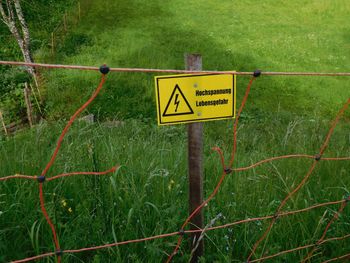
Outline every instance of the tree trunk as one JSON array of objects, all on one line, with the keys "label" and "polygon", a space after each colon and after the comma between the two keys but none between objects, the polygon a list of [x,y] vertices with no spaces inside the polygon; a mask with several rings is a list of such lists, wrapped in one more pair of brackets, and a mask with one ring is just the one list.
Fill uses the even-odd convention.
[{"label": "tree trunk", "polygon": [[[2,21],[5,23],[16,40],[21,51],[25,62],[30,63],[34,63],[30,49],[30,36],[29,29],[26,22],[24,18],[23,12],[19,0],[5,0],[6,11],[5,13],[4,6],[4,1],[0,0],[0,12],[2,17]],[[36,71],[33,67],[26,67],[27,71],[31,74],[37,87],[38,87],[38,83]],[[19,22],[20,28],[19,27],[17,21]]]}]

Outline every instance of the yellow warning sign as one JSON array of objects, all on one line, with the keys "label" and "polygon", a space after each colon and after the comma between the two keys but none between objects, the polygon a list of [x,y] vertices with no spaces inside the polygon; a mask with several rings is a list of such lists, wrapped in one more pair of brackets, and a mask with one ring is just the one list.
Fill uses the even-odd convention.
[{"label": "yellow warning sign", "polygon": [[190,75],[181,75],[163,76],[155,77],[157,103],[158,123],[160,125],[195,122],[206,121],[220,119],[234,118],[235,114],[235,93],[236,79],[235,75],[229,74],[218,74]]}]

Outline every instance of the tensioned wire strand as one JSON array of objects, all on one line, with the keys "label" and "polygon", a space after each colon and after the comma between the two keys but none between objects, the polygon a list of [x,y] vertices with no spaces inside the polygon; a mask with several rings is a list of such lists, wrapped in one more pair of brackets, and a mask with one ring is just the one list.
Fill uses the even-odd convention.
[{"label": "tensioned wire strand", "polygon": [[[224,74],[247,75],[251,75],[255,72],[223,71],[212,71],[208,70],[194,71],[187,70],[165,69],[139,68],[110,68],[110,72],[132,72],[155,73],[163,73],[186,74]],[[51,64],[39,63],[31,63],[15,61],[0,61],[0,65],[24,66],[38,68],[61,69],[83,70],[92,71],[98,71],[99,67],[92,66],[72,65]],[[350,76],[350,72],[274,72],[262,71],[260,75],[273,76],[326,76],[331,77]]]}]

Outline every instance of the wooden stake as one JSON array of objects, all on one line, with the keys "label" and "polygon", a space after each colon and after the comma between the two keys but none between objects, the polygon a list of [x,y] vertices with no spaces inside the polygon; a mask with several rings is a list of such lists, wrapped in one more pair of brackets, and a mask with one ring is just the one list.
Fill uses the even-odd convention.
[{"label": "wooden stake", "polygon": [[25,101],[27,110],[27,115],[29,124],[31,128],[33,127],[33,123],[32,110],[32,105],[30,99],[30,94],[31,92],[29,88],[27,83],[25,83],[24,94]]},{"label": "wooden stake", "polygon": [[[202,204],[203,200],[203,130],[203,123],[192,123],[188,125],[188,158],[189,180],[189,213],[191,214],[196,208]],[[199,258],[203,255],[204,249],[204,244],[203,240],[199,242],[198,247],[197,244],[201,233],[193,233],[191,240],[191,249],[193,250],[197,245],[197,249],[194,252],[191,262],[198,262]],[[186,54],[185,58],[186,70],[202,70],[202,57],[198,54]],[[191,229],[203,229],[203,212],[199,211],[190,221]]]},{"label": "wooden stake", "polygon": [[7,137],[8,133],[8,132],[4,121],[2,112],[0,110],[0,118],[4,131]]},{"label": "wooden stake", "polygon": [[64,31],[67,32],[67,14],[66,11],[63,17],[63,19]]},{"label": "wooden stake", "polygon": [[52,32],[51,35],[51,53],[53,57],[54,54],[54,32]]},{"label": "wooden stake", "polygon": [[[29,83],[30,91],[31,89],[31,94],[35,95],[34,96],[34,100],[35,98],[36,105],[40,113],[40,115],[41,117],[43,113],[42,112],[40,104],[36,95],[36,93],[33,87],[34,86]],[[39,98],[40,102],[42,102],[42,99],[41,95],[40,90],[37,86],[37,91]]]},{"label": "wooden stake", "polygon": [[78,21],[82,20],[81,19],[81,5],[79,0],[78,5]]}]

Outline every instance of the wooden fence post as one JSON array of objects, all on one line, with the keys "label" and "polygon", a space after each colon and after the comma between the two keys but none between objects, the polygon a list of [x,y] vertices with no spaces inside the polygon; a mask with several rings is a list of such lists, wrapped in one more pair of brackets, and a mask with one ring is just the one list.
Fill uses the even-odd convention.
[{"label": "wooden fence post", "polygon": [[[189,191],[189,213],[191,214],[196,208],[202,204],[203,200],[203,124],[201,122],[188,124],[188,157]],[[202,239],[198,244],[200,233],[196,233],[192,235],[191,242],[191,250],[195,249],[191,261],[192,263],[197,262],[204,252],[204,243]],[[185,58],[186,70],[202,70],[202,57],[198,54],[186,54]],[[203,229],[203,212],[199,211],[190,221],[191,229],[196,229],[200,228]]]}]

